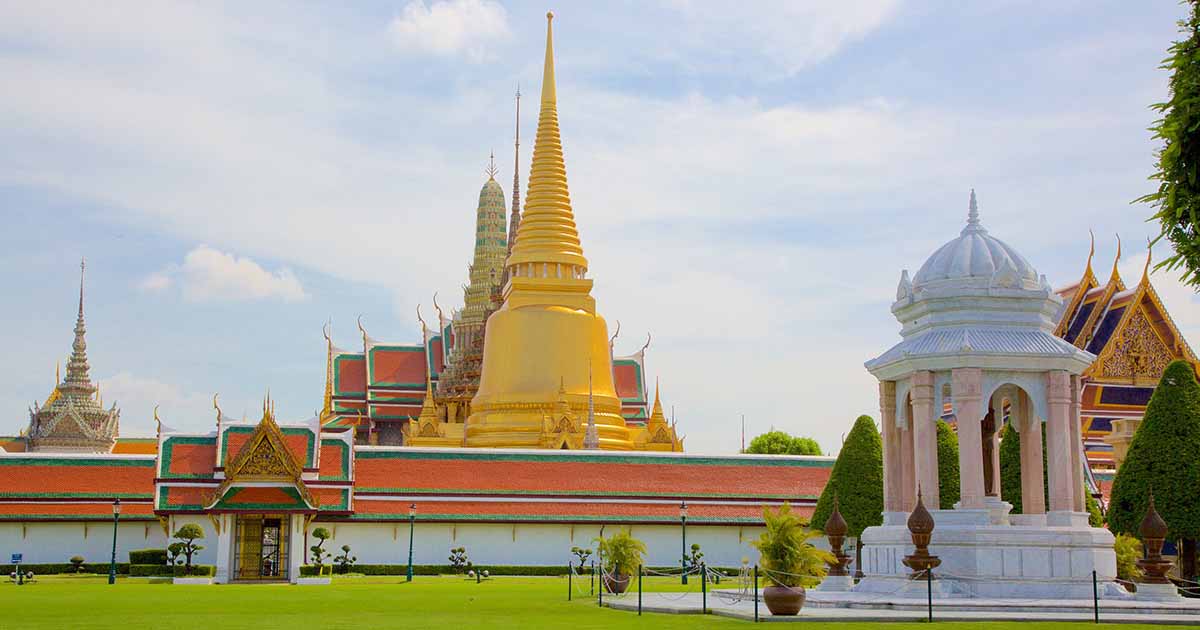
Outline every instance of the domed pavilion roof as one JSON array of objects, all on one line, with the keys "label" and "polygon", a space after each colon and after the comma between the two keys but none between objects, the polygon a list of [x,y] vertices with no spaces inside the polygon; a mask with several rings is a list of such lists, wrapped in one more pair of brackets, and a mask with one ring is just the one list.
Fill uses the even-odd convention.
[{"label": "domed pavilion roof", "polygon": [[1011,246],[989,234],[980,221],[975,194],[972,189],[970,197],[968,220],[959,237],[946,243],[932,254],[919,269],[912,282],[914,291],[930,285],[953,284],[957,281],[969,279],[982,279],[989,282],[1000,272],[1010,273],[1014,284],[1029,288],[1037,288],[1039,276],[1033,266]]}]

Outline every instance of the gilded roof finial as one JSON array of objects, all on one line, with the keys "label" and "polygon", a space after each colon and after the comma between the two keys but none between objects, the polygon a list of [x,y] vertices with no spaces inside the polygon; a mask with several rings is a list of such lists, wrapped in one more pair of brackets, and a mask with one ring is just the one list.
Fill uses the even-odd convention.
[{"label": "gilded roof finial", "polygon": [[639,350],[639,354],[643,354],[647,350],[651,343],[652,338],[651,333],[647,332],[647,339],[643,347]]},{"label": "gilded roof finial", "polygon": [[1091,271],[1092,263],[1095,251],[1095,239],[1093,230],[1089,228],[1090,243],[1089,254],[1087,261],[1085,275]]},{"label": "gilded roof finial", "polygon": [[332,411],[333,379],[333,348],[331,336],[331,317],[325,324],[322,329],[323,336],[327,343],[327,361],[326,380],[323,404],[323,407],[318,417],[323,419],[331,415]]},{"label": "gilded roof finial", "polygon": [[368,342],[369,338],[367,332],[364,327],[362,323],[362,314],[359,314],[357,318],[357,326],[360,331],[364,348],[364,352]]},{"label": "gilded roof finial", "polygon": [[214,393],[213,400],[212,404],[217,413],[217,422],[219,427],[221,419],[222,415],[223,415],[218,403],[218,393]]},{"label": "gilded roof finial", "polygon": [[1119,276],[1118,267],[1122,254],[1122,245],[1119,233],[1116,235],[1118,246],[1115,259],[1114,260],[1110,280],[1116,280]]},{"label": "gilded roof finial", "polygon": [[609,342],[610,348],[610,357],[613,353],[614,345],[615,345],[615,341],[619,336],[621,327],[620,320],[616,320],[616,328],[614,333],[610,338]]},{"label": "gilded roof finial", "polygon": [[1145,284],[1149,282],[1149,276],[1152,257],[1152,251],[1153,241],[1148,238],[1147,241],[1147,253],[1141,283]]},{"label": "gilded roof finial", "polygon": [[433,304],[435,309],[438,314],[439,326],[438,330],[439,334],[442,333],[445,326],[446,319],[437,299],[438,294],[436,291],[433,295]]},{"label": "gilded roof finial", "polygon": [[158,414],[159,405],[157,403],[153,409],[153,418],[156,423],[156,436],[161,437],[162,428],[162,424]]},{"label": "gilded roof finial", "polygon": [[421,314],[421,306],[419,303],[416,308],[416,315],[418,320],[421,325],[422,335],[422,343],[425,343],[428,327],[426,323]]},{"label": "gilded roof finial", "polygon": [[494,151],[491,151],[489,158],[489,165],[485,172],[489,175],[489,179],[493,180],[498,171],[495,165],[494,155]]}]

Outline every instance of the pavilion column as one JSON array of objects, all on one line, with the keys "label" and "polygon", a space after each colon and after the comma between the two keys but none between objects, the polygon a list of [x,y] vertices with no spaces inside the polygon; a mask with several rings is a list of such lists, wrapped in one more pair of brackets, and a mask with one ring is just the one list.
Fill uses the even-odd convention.
[{"label": "pavilion column", "polygon": [[[1004,411],[1004,398],[998,395],[993,395],[991,402],[991,411],[985,422],[987,429],[984,434],[984,453],[985,481],[989,482],[985,486],[985,495],[993,497],[999,497],[1001,492],[999,448],[1000,438],[1003,431]],[[1012,400],[1009,400],[1010,408],[1016,407]]]},{"label": "pavilion column", "polygon": [[901,445],[899,431],[896,425],[896,383],[892,381],[879,381],[879,392],[881,427],[883,446],[883,476],[884,512],[898,512],[902,510],[902,464],[900,450]]},{"label": "pavilion column", "polygon": [[1048,418],[1046,424],[1046,437],[1047,459],[1050,504],[1049,508],[1051,512],[1072,512],[1074,507],[1074,493],[1072,489],[1075,480],[1071,470],[1075,458],[1070,426],[1071,411],[1070,376],[1066,371],[1052,371],[1047,374],[1048,384]]},{"label": "pavilion column", "polygon": [[1011,412],[1012,416],[1010,421],[1019,429],[1020,451],[1021,504],[1023,514],[1045,514],[1045,494],[1043,472],[1043,451],[1041,421],[1034,412],[1032,402],[1024,391],[1020,391],[1017,395]]},{"label": "pavilion column", "polygon": [[917,485],[915,447],[913,427],[913,419],[911,405],[907,405],[908,411],[908,423],[899,433],[899,443],[901,478],[901,500],[900,509],[904,512],[910,512],[916,505],[916,489]]},{"label": "pavilion column", "polygon": [[960,501],[956,507],[963,509],[984,509],[984,477],[982,453],[982,431],[981,422],[983,417],[981,395],[982,371],[978,368],[959,368],[952,371],[953,397],[957,422],[959,446],[960,490]]},{"label": "pavilion column", "polygon": [[940,504],[936,432],[936,416],[934,412],[933,383],[933,374],[928,371],[918,371],[913,373],[911,390],[912,402],[912,416],[910,420],[910,427],[912,431],[916,481],[924,499],[924,504],[936,509]]},{"label": "pavilion column", "polygon": [[1084,493],[1085,484],[1084,479],[1084,470],[1085,460],[1081,430],[1081,381],[1079,375],[1070,375],[1070,394],[1071,400],[1069,420],[1070,440],[1073,447],[1071,467],[1073,483],[1073,507],[1075,512],[1086,512],[1086,507]]}]

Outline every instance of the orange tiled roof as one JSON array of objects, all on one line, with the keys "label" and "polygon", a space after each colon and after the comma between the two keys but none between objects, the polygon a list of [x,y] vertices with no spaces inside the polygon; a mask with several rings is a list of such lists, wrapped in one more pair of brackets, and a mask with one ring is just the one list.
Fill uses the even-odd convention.
[{"label": "orange tiled roof", "polygon": [[[679,522],[679,504],[674,501],[645,502],[631,501],[607,502],[585,501],[480,501],[467,499],[462,501],[448,500],[416,500],[417,512],[420,521],[477,521],[570,522],[604,521],[627,523]],[[763,504],[758,502],[728,503],[690,502],[688,510],[688,521],[694,523],[737,523],[756,524],[762,521]],[[355,502],[355,513],[349,520],[374,520],[407,519],[410,500],[360,500]],[[814,505],[798,505],[795,511],[805,517],[811,516]]]},{"label": "orange tiled roof", "polygon": [[0,456],[0,498],[26,497],[31,498],[69,498],[92,497],[150,498],[153,492],[155,472],[155,459],[147,457],[102,455],[92,456],[70,456],[34,454]]}]

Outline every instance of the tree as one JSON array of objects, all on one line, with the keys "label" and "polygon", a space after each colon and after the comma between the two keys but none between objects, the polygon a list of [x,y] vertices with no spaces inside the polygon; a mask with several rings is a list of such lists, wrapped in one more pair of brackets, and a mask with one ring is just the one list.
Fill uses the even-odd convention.
[{"label": "tree", "polygon": [[1153,216],[1161,225],[1160,239],[1164,237],[1173,245],[1175,253],[1156,266],[1172,270],[1182,267],[1184,283],[1200,288],[1200,108],[1196,105],[1200,97],[1200,2],[1191,0],[1189,16],[1177,23],[1184,38],[1172,44],[1160,68],[1172,71],[1169,87],[1169,101],[1154,104],[1151,108],[1163,115],[1151,128],[1155,138],[1164,143],[1157,154],[1157,169],[1151,178],[1159,182],[1157,190],[1134,201],[1148,204],[1156,210]]},{"label": "tree", "polygon": [[936,431],[939,489],[939,509],[952,509],[960,497],[959,445],[956,433],[945,421],[939,419],[936,423]]},{"label": "tree", "polygon": [[344,545],[341,547],[343,554],[335,557],[334,561],[338,566],[339,573],[344,574],[348,573],[351,565],[355,563],[357,560],[356,556],[350,556],[351,549],[350,545]]},{"label": "tree", "polygon": [[[1011,514],[1023,514],[1020,453],[1020,435],[1010,422],[1006,423],[1001,435],[1000,451],[1001,483],[1001,498],[1012,505]],[[1089,524],[1093,527],[1103,527],[1103,518],[1098,501],[1084,488],[1085,508],[1089,515]],[[1043,485],[1043,505],[1049,506],[1048,475],[1048,461],[1047,450],[1043,448],[1042,453]],[[1045,445],[1045,423],[1039,423],[1042,434],[1042,444]]]},{"label": "tree", "polygon": [[[1013,505],[1011,514],[1022,514],[1022,498],[1020,444],[1020,434],[1009,421],[1005,426],[1001,436],[1000,452],[1001,480],[1001,498]],[[1043,505],[1049,506],[1047,464],[1047,451],[1043,446]],[[1045,423],[1039,423],[1042,434],[1042,444],[1045,445]]]},{"label": "tree", "polygon": [[1113,532],[1135,535],[1146,511],[1149,491],[1153,490],[1156,508],[1168,526],[1168,540],[1180,540],[1180,574],[1185,579],[1194,579],[1196,538],[1200,537],[1200,460],[1196,455],[1200,450],[1200,385],[1196,379],[1194,368],[1187,361],[1175,360],[1167,366],[1153,394],[1140,424],[1130,444],[1126,458],[1118,470],[1113,483],[1108,518],[1109,527]]},{"label": "tree", "polygon": [[813,439],[807,437],[793,436],[783,431],[774,430],[754,437],[745,452],[753,454],[818,455],[822,454],[819,444]]},{"label": "tree", "polygon": [[329,530],[323,527],[318,527],[311,532],[311,536],[317,540],[317,544],[310,547],[312,558],[312,564],[319,566],[323,564],[325,557],[331,554],[323,549],[323,545],[327,539],[333,537]]},{"label": "tree", "polygon": [[571,553],[575,555],[579,562],[579,568],[580,574],[583,570],[588,559],[593,552],[590,548],[582,548],[574,545],[571,549]]},{"label": "tree", "polygon": [[180,551],[185,557],[185,573],[191,573],[193,556],[198,551],[204,549],[204,547],[194,542],[205,537],[203,530],[199,524],[190,523],[181,526],[172,537],[178,539],[182,544]]},{"label": "tree", "polygon": [[[822,529],[831,514],[834,494],[838,497],[839,509],[848,526],[848,535],[857,539],[865,528],[882,524],[883,491],[882,441],[873,419],[869,416],[864,415],[857,418],[843,445],[835,462],[828,481],[816,505],[811,522],[814,527]],[[856,545],[856,568],[861,566],[861,545]]]},{"label": "tree", "polygon": [[183,551],[184,543],[180,542],[172,542],[167,547],[167,551],[168,565],[174,566],[174,565],[178,564],[177,559],[182,555]]}]

